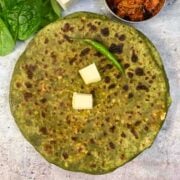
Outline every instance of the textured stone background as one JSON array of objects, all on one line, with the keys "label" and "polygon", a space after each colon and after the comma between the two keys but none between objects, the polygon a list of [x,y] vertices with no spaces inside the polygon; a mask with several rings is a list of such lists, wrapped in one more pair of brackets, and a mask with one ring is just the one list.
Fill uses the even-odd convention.
[{"label": "textured stone background", "polygon": [[[9,110],[8,98],[9,84],[14,66],[18,57],[22,52],[24,50],[27,43],[18,43],[14,52],[5,57],[0,57],[0,180],[28,180],[32,179],[37,180],[137,180],[180,180],[180,44],[180,0],[167,0],[167,4],[165,8],[158,17],[141,24],[133,24],[148,36],[156,46],[161,53],[167,73],[169,78],[173,103],[168,114],[166,121],[157,138],[152,147],[144,152],[132,161],[124,166],[111,173],[106,175],[96,176],[79,173],[68,172],[57,167],[45,161],[23,137],[19,131]],[[79,0],[79,3],[69,9],[67,13],[80,10],[87,10],[96,12],[107,13],[103,5],[103,0]]]}]

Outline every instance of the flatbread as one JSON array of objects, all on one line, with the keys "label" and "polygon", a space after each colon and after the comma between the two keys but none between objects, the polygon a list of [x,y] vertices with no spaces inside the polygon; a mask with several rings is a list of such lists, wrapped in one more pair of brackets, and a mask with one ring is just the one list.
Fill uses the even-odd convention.
[{"label": "flatbread", "polygon": [[[127,25],[99,18],[82,17],[65,19],[51,24],[38,33],[28,46],[17,62],[12,78],[10,92],[10,104],[12,113],[20,130],[26,138],[48,161],[68,170],[75,171],[79,171],[94,174],[101,174],[109,172],[124,164],[132,159],[144,150],[151,146],[163,123],[169,106],[166,99],[169,99],[169,92],[168,81],[163,68],[162,62],[156,58],[160,58],[156,50],[137,30]],[[90,46],[77,40],[73,40],[69,37],[87,38],[94,39],[101,42],[108,47],[111,52],[116,54],[125,69],[125,75],[121,74],[112,63]],[[93,94],[94,102],[94,106],[92,110],[74,110],[72,107],[72,98],[73,92],[89,93]],[[85,85],[78,72],[82,68],[95,62],[102,78],[101,82]]]}]

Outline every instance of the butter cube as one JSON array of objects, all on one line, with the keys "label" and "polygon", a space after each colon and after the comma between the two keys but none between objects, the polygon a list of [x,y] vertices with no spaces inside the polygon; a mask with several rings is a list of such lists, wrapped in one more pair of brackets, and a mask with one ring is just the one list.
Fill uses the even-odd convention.
[{"label": "butter cube", "polygon": [[80,109],[78,110],[87,109],[92,109],[93,107],[93,99],[92,94],[88,94],[76,93],[77,92],[73,93],[72,104],[73,109],[78,109],[76,110]]},{"label": "butter cube", "polygon": [[80,70],[79,71],[80,74],[86,85],[87,84],[94,83],[100,81],[101,79],[101,77],[99,73],[95,64],[95,63],[92,64]]},{"label": "butter cube", "polygon": [[71,4],[73,1],[74,0],[57,0],[57,1],[61,6],[63,9],[67,9]]}]

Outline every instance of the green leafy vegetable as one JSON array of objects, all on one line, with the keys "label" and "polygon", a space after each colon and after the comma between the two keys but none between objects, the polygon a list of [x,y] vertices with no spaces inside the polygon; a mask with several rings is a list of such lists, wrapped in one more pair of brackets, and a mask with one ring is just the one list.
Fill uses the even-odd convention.
[{"label": "green leafy vegetable", "polygon": [[63,15],[62,14],[62,9],[59,4],[58,4],[56,0],[50,0],[51,2],[52,7],[55,13],[59,16]]},{"label": "green leafy vegetable", "polygon": [[0,56],[2,56],[6,55],[12,51],[15,45],[15,43],[8,29],[2,19],[0,17]]},{"label": "green leafy vegetable", "polygon": [[[4,22],[5,26],[8,31],[12,38],[13,37],[14,41],[19,40],[25,40],[27,39],[33,34],[48,24],[58,19],[61,15],[62,10],[61,8],[56,1],[57,0],[0,0],[0,17]],[[5,37],[1,37],[1,39],[3,38]]]},{"label": "green leafy vegetable", "polygon": [[14,39],[24,40],[28,39],[31,35],[37,31],[41,22],[41,15],[39,11],[40,5],[41,4],[36,1],[30,0],[26,1],[22,1],[20,2],[15,6],[11,9],[6,11],[5,16],[5,18],[10,27],[10,29],[13,35]]},{"label": "green leafy vegetable", "polygon": [[5,6],[5,4],[3,0],[0,0],[0,10],[2,11]]},{"label": "green leafy vegetable", "polygon": [[[55,21],[57,19],[61,16],[61,14],[57,15],[52,6],[51,1],[49,0],[45,0],[42,2],[41,15],[41,23],[40,28],[44,27],[45,26],[51,22]],[[51,6],[52,8],[50,8]]]},{"label": "green leafy vegetable", "polygon": [[9,9],[13,7],[18,3],[24,0],[0,0],[0,4],[3,10],[5,9]]}]

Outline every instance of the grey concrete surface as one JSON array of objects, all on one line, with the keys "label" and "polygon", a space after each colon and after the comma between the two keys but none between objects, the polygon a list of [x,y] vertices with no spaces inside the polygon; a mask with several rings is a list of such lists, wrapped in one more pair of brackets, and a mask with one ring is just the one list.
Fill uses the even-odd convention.
[{"label": "grey concrete surface", "polygon": [[[180,0],[168,0],[165,9],[156,17],[149,21],[139,24],[134,24],[134,26],[148,36],[155,45],[161,54],[169,80],[173,102],[165,122],[159,134],[152,147],[145,151],[132,161],[113,172],[105,175],[96,176],[80,173],[75,173],[63,170],[49,163],[40,156],[34,149],[24,138],[18,129],[10,112],[8,100],[9,86],[12,72],[18,56],[23,52],[28,42],[22,43],[18,43],[13,53],[5,57],[0,57],[0,180],[71,180],[180,180],[180,44]],[[76,11],[83,10],[103,13],[107,14],[103,4],[103,0],[79,0],[74,6],[68,9],[65,14]]]}]

